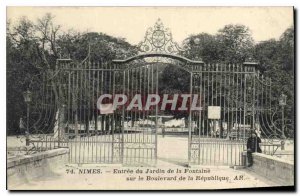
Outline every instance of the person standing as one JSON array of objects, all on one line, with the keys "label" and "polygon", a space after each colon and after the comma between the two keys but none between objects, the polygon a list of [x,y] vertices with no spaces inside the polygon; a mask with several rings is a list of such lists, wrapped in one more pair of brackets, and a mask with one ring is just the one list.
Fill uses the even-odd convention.
[{"label": "person standing", "polygon": [[164,139],[165,135],[165,126],[163,126],[162,129],[162,136]]},{"label": "person standing", "polygon": [[19,123],[19,133],[17,133],[17,135],[24,134],[26,130],[26,127],[23,119],[21,116]]},{"label": "person standing", "polygon": [[260,147],[261,140],[257,135],[255,132],[252,132],[251,136],[248,138],[247,143],[247,153],[248,163],[249,161],[248,167],[251,167],[253,164],[253,158],[252,153],[256,152],[261,153],[262,151]]}]

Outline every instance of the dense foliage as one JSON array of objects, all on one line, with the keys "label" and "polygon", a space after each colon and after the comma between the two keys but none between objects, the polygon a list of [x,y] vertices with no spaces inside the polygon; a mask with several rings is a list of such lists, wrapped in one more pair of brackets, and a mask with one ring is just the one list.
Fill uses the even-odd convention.
[{"label": "dense foliage", "polygon": [[[40,81],[33,81],[34,76],[46,71],[50,78],[55,74],[56,59],[59,57],[64,58],[71,58],[75,61],[80,62],[85,59],[90,51],[90,60],[104,63],[113,59],[122,58],[136,54],[136,47],[131,45],[121,38],[117,38],[101,33],[92,32],[90,33],[79,33],[71,30],[65,33],[60,30],[60,26],[53,24],[53,16],[47,13],[43,18],[39,19],[34,23],[26,18],[21,18],[17,24],[11,25],[8,21],[7,28],[7,111],[7,134],[16,134],[19,130],[19,118],[26,116],[26,107],[22,93],[35,83]],[[56,89],[60,89],[58,85]],[[57,94],[60,92],[54,92]]]}]

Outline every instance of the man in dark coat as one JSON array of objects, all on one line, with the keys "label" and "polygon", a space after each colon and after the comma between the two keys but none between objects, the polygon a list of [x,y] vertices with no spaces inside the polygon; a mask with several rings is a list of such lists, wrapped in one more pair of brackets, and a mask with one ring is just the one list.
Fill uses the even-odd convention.
[{"label": "man in dark coat", "polygon": [[261,153],[262,151],[260,147],[261,140],[254,131],[251,135],[252,136],[248,138],[247,143],[247,151],[248,163],[249,161],[248,167],[251,167],[253,164],[253,160],[252,153],[256,152]]}]

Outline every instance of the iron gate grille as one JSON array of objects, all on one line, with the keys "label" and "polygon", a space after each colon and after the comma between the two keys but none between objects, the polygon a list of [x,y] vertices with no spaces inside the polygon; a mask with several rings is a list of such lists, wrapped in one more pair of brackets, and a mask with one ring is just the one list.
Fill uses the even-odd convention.
[{"label": "iron gate grille", "polygon": [[[124,106],[109,114],[101,114],[97,108],[97,98],[101,95],[106,93],[114,95],[119,93],[132,97],[136,94],[146,97],[150,94],[158,94],[158,81],[159,63],[147,63],[140,61],[126,64],[122,63],[104,64],[86,61],[80,64],[68,61],[59,63],[60,68],[55,77],[49,79],[44,75],[45,81],[36,94],[36,101],[41,97],[41,102],[36,103],[37,113],[39,117],[34,126],[41,133],[46,133],[40,129],[48,122],[47,130],[54,130],[54,135],[45,135],[32,139],[36,150],[44,150],[67,146],[70,150],[69,159],[70,163],[121,163],[125,165],[145,165],[152,166],[156,164],[157,158],[157,132],[159,128],[157,122],[158,111],[157,106],[148,111],[141,111],[135,110],[127,111]],[[199,94],[201,110],[189,112],[189,148],[188,152],[190,164],[211,165],[242,165],[242,153],[246,147],[246,140],[253,129],[260,132],[262,137],[272,134],[272,126],[270,117],[272,113],[270,92],[271,94],[270,81],[265,80],[255,66],[246,64],[241,65],[211,64],[198,63],[180,65],[190,73],[190,84],[191,94]],[[208,112],[210,106],[220,106],[220,119],[209,119]],[[59,85],[59,99],[55,99],[53,88],[53,81]],[[263,152],[270,151],[270,145],[266,144]],[[66,103],[59,107],[59,103]],[[146,125],[140,122],[148,122]]]},{"label": "iron gate grille", "polygon": [[122,154],[121,145],[123,139],[122,132],[120,128],[121,122],[118,112],[101,114],[97,108],[97,99],[103,94],[114,94],[121,89],[118,83],[121,82],[121,75],[119,71],[114,65],[110,65],[98,62],[91,62],[87,60],[81,64],[66,63],[61,72],[61,76],[65,82],[60,82],[67,86],[66,93],[67,91],[65,110],[65,114],[66,118],[64,122],[66,127],[64,128],[63,137],[67,139],[68,146],[70,151],[69,156],[69,162],[82,164],[87,163],[121,163]]},{"label": "iron gate grille", "polygon": [[[189,158],[191,164],[212,165],[242,165],[242,152],[246,150],[246,142],[252,132],[255,132],[264,134],[266,129],[263,130],[260,126],[261,122],[260,120],[261,116],[265,116],[271,112],[271,94],[270,81],[264,80],[259,70],[256,69],[255,64],[244,63],[240,65],[212,64],[206,64],[196,69],[192,76],[192,92],[201,95],[201,110],[191,113],[190,153]],[[213,112],[212,106],[216,106],[220,115],[217,119],[210,119],[209,112]]]},{"label": "iron gate grille", "polygon": [[[49,109],[40,114],[40,116],[49,115],[52,120],[54,135],[48,134],[40,134],[38,138],[32,140],[36,150],[40,151],[63,147],[69,147],[69,162],[79,164],[102,163],[121,163],[125,165],[135,165],[152,166],[156,164],[157,156],[157,134],[156,121],[157,107],[147,111],[140,111],[136,110],[126,111],[125,108],[118,108],[113,112],[106,114],[101,113],[97,107],[97,99],[104,94],[125,94],[131,97],[138,93],[143,97],[157,92],[157,66],[138,66],[111,64],[106,64],[96,63],[86,60],[82,63],[76,63],[69,61],[60,61],[58,65],[59,70],[55,77],[50,80],[45,80],[42,84],[47,87],[49,92],[53,93],[53,82],[59,85],[59,100],[55,100],[53,95],[50,99],[53,103]],[[150,126],[144,126],[140,121],[147,121],[151,122]],[[39,93],[39,98],[43,98],[45,91]],[[57,103],[65,103],[60,106]],[[43,103],[48,100],[42,100]]]},{"label": "iron gate grille", "polygon": [[[260,132],[266,143],[276,128],[272,120],[271,97],[271,85],[269,80],[264,78],[256,63],[247,63],[235,65],[225,64],[207,64],[201,61],[194,61],[181,56],[182,51],[177,44],[173,42],[171,33],[159,21],[146,32],[145,40],[139,45],[141,54],[122,60],[116,60],[108,62],[91,62],[89,56],[81,63],[74,62],[70,59],[58,59],[55,71],[46,70],[35,78],[38,82],[34,82],[32,88],[35,102],[33,108],[32,118],[36,119],[30,129],[32,130],[31,141],[34,151],[41,151],[61,147],[66,147],[70,148],[69,159],[70,163],[121,163],[125,165],[148,166],[156,165],[157,159],[157,132],[161,129],[158,125],[158,105],[147,111],[141,110],[127,110],[123,107],[119,107],[113,112],[97,110],[97,99],[104,94],[125,94],[131,99],[137,93],[144,99],[150,94],[158,94],[158,77],[162,64],[166,63],[177,66],[188,73],[190,78],[190,88],[186,92],[198,95],[200,108],[196,111],[188,110],[188,158],[189,164],[212,165],[242,165],[242,159],[241,155],[245,148],[246,140],[252,131]],[[270,151],[270,144],[265,144],[264,152]],[[219,117],[210,117],[211,113],[218,113]]]}]

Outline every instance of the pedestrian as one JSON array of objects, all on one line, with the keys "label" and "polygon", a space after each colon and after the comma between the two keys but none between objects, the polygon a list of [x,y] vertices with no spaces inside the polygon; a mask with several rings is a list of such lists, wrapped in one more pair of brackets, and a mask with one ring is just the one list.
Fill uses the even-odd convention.
[{"label": "pedestrian", "polygon": [[23,119],[21,116],[19,123],[19,133],[17,133],[17,137],[19,137],[20,134],[24,134],[26,130],[25,124]]},{"label": "pedestrian", "polygon": [[251,167],[253,164],[253,158],[252,153],[257,152],[257,153],[261,153],[262,151],[260,147],[261,140],[254,131],[253,131],[250,137],[248,138],[247,143],[247,153],[248,163],[249,161],[248,167]]},{"label": "pedestrian", "polygon": [[165,127],[163,125],[162,130],[162,136],[164,139],[165,135]]}]

